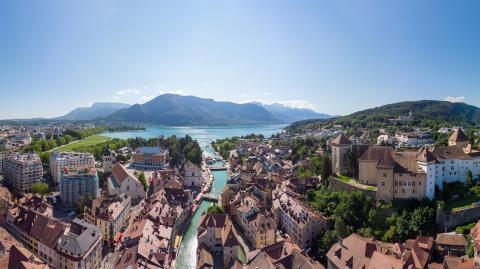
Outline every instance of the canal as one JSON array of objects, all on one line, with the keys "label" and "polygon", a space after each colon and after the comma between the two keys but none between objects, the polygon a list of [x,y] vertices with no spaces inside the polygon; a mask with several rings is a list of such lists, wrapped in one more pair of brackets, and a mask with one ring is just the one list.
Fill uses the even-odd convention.
[{"label": "canal", "polygon": [[[175,268],[178,269],[191,269],[196,267],[196,252],[198,243],[197,240],[197,228],[199,224],[201,216],[213,202],[202,200],[196,211],[191,219],[183,236],[181,244],[178,250]],[[223,170],[221,171],[211,171],[214,179],[211,192],[209,192],[219,196],[226,184],[228,178],[227,171]],[[213,157],[215,154],[209,146],[207,146],[203,149],[205,154]],[[223,165],[223,161],[217,161],[216,165]],[[245,254],[241,253],[242,259],[245,259]]]}]

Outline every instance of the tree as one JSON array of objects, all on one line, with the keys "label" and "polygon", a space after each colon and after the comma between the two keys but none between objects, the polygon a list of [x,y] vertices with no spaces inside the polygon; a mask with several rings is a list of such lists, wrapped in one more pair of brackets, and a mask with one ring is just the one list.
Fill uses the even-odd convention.
[{"label": "tree", "polygon": [[212,214],[225,214],[225,210],[220,206],[216,205],[218,204],[214,204],[210,206],[209,206],[207,210],[207,213]]},{"label": "tree", "polygon": [[467,173],[467,177],[466,181],[468,186],[471,187],[474,185],[473,178],[473,174],[471,170],[468,170]]},{"label": "tree", "polygon": [[138,178],[140,182],[143,186],[145,191],[146,191],[148,187],[144,172],[142,171],[141,171],[138,177]]},{"label": "tree", "polygon": [[326,155],[322,157],[321,172],[321,178],[323,182],[326,182],[329,177],[330,177],[332,172],[331,161],[327,154]]},{"label": "tree", "polygon": [[122,154],[118,154],[116,157],[116,161],[121,162],[127,162],[127,160],[126,156]]},{"label": "tree", "polygon": [[43,182],[38,182],[33,184],[31,189],[33,194],[39,194],[43,196],[44,195],[49,193],[49,185],[47,183]]}]

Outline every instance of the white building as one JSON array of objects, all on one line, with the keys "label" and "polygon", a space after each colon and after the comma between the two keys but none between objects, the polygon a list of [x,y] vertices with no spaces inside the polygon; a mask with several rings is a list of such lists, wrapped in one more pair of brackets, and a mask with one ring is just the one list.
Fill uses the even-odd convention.
[{"label": "white building", "polygon": [[395,143],[395,137],[392,137],[387,134],[382,134],[377,137],[377,145],[385,144],[390,145],[396,144]]},{"label": "white building", "polygon": [[475,178],[480,176],[480,159],[477,154],[466,154],[459,146],[447,146],[443,147],[437,147],[420,150],[420,155],[418,159],[418,163],[421,169],[427,173],[427,182],[434,181],[437,186],[441,189],[443,189],[443,183],[451,183],[457,181],[465,183],[466,181],[468,171],[470,170]]},{"label": "white building", "polygon": [[185,187],[200,187],[203,183],[202,169],[189,161],[188,160],[184,166],[184,183]]},{"label": "white building", "polygon": [[398,133],[395,135],[395,139],[399,147],[400,146],[407,146],[407,147],[411,146],[415,147],[417,146],[421,146],[434,143],[434,140],[431,134],[427,133],[418,133],[414,132],[412,133]]},{"label": "white building", "polygon": [[55,151],[50,158],[50,170],[53,180],[59,184],[64,168],[71,169],[78,169],[82,168],[95,166],[95,160],[93,154],[89,153],[71,152],[61,152]]},{"label": "white building", "polygon": [[21,193],[27,193],[31,192],[31,187],[33,183],[41,181],[43,174],[43,169],[41,161],[37,154],[22,154],[17,153],[13,154],[10,154],[5,157],[3,161],[3,167],[4,179],[5,183],[9,186],[15,191]]}]

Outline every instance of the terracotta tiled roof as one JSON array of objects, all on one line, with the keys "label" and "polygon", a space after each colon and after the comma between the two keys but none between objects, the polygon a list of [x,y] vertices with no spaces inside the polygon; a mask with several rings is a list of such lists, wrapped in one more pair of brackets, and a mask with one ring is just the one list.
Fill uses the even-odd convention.
[{"label": "terracotta tiled roof", "polygon": [[448,140],[450,141],[459,142],[465,142],[469,141],[468,137],[465,134],[462,130],[463,129],[457,128],[449,138]]},{"label": "terracotta tiled roof", "polygon": [[394,168],[395,164],[394,154],[395,152],[394,148],[387,146],[370,146],[363,154],[359,159],[359,161],[377,161],[377,166],[385,168]]},{"label": "terracotta tiled roof", "polygon": [[435,239],[436,244],[444,245],[457,246],[467,246],[468,244],[466,240],[464,235],[460,234],[450,233],[440,233],[442,234],[437,234],[436,241]]},{"label": "terracotta tiled roof", "polygon": [[249,269],[259,268],[266,269],[270,268],[275,269],[287,269],[291,268],[314,269],[325,269],[319,262],[315,261],[304,253],[299,246],[289,241],[281,241],[260,250],[257,250],[247,253],[248,262],[246,267]]},{"label": "terracotta tiled roof", "polygon": [[463,257],[459,257],[445,256],[444,261],[442,269],[480,269],[480,266],[477,266],[474,259],[467,259]]},{"label": "terracotta tiled roof", "polygon": [[12,246],[10,250],[8,262],[8,269],[48,269],[51,268],[47,265],[25,248],[22,247]]},{"label": "terracotta tiled roof", "polygon": [[347,145],[351,144],[351,141],[342,133],[339,135],[332,141],[332,145]]},{"label": "terracotta tiled roof", "polygon": [[119,163],[117,163],[112,166],[112,175],[119,184],[121,184],[126,178],[130,177],[134,180],[138,182],[140,181],[130,172],[122,165]]}]

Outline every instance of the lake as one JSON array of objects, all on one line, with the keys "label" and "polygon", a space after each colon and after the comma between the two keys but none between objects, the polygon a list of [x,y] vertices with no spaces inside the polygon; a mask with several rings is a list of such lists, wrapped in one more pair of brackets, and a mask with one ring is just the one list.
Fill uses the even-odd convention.
[{"label": "lake", "polygon": [[287,125],[283,124],[281,125],[247,125],[225,126],[185,126],[179,127],[151,125],[147,125],[145,130],[124,131],[118,132],[104,132],[102,135],[114,138],[119,138],[123,139],[139,137],[150,138],[158,137],[162,135],[166,137],[173,135],[180,137],[183,137],[188,134],[198,141],[200,145],[204,146],[218,139],[236,136],[243,136],[251,134],[262,134],[266,137],[270,137],[272,135],[282,131]]}]

